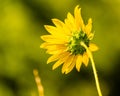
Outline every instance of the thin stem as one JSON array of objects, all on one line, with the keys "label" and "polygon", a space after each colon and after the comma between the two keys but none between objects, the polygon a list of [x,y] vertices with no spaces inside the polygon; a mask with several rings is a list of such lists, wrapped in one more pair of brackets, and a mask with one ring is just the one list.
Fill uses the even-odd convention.
[{"label": "thin stem", "polygon": [[85,48],[88,54],[91,61],[94,75],[97,89],[98,93],[99,96],[102,96],[102,93],[100,87],[98,78],[97,73],[95,66],[95,65],[92,54],[91,52],[85,44],[84,42],[79,43]]},{"label": "thin stem", "polygon": [[35,68],[33,71],[34,77],[35,75],[35,80],[38,88],[39,96],[44,96],[44,89],[41,83],[41,80],[38,74],[38,72]]}]

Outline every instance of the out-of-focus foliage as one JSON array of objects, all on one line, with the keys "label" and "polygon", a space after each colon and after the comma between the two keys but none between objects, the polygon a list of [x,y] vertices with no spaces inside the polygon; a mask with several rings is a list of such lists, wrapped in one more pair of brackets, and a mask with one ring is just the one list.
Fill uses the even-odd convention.
[{"label": "out-of-focus foliage", "polygon": [[73,14],[74,7],[79,4],[82,9],[82,14],[83,18],[86,22],[90,16],[93,20],[93,31],[95,31],[95,35],[94,42],[96,42],[100,48],[99,52],[94,53],[94,59],[96,63],[96,67],[98,71],[98,74],[100,81],[101,88],[104,96],[120,96],[119,90],[120,82],[119,70],[120,66],[120,26],[120,0],[0,0],[0,96],[38,96],[37,89],[34,79],[33,73],[32,72],[34,68],[38,69],[44,88],[45,96],[89,96],[89,95],[93,96],[97,96],[97,91],[95,86],[94,77],[92,72],[91,63],[88,67],[82,66],[81,71],[79,73],[75,70],[67,75],[61,75],[61,68],[59,68],[54,71],[51,70],[52,65],[47,65],[46,62],[48,56],[45,52],[45,50],[38,48],[43,41],[39,37],[44,34],[48,34],[42,25],[48,24],[52,24],[51,21],[52,18],[57,18],[63,21],[66,16],[69,10]]}]

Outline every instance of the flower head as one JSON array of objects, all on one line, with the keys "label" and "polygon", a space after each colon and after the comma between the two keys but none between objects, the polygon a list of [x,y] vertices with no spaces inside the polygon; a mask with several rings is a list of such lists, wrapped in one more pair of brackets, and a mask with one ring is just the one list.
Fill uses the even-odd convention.
[{"label": "flower head", "polygon": [[53,69],[56,69],[58,66],[63,65],[62,68],[62,73],[68,74],[75,66],[77,70],[80,71],[80,68],[83,63],[86,67],[88,65],[89,59],[89,55],[84,47],[84,46],[81,45],[81,41],[82,42],[88,47],[91,52],[94,51],[98,50],[98,47],[94,44],[90,42],[92,39],[94,35],[91,31],[92,31],[92,19],[90,18],[87,25],[85,25],[83,20],[81,16],[81,8],[79,8],[79,5],[77,5],[74,10],[74,16],[70,13],[67,14],[67,18],[63,22],[57,19],[52,19],[52,23],[53,22],[55,26],[45,25],[45,29],[51,34],[49,35],[44,35],[40,37],[45,41],[40,47],[43,48],[47,49],[47,53],[52,55],[52,56],[48,58],[47,63],[49,63],[55,61],[57,62],[53,65]]}]

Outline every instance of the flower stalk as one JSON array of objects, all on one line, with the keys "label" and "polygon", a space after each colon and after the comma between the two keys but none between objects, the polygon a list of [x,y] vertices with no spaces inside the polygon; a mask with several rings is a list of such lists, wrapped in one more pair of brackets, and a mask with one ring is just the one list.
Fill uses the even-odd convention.
[{"label": "flower stalk", "polygon": [[81,44],[86,50],[88,54],[91,61],[94,75],[97,89],[98,93],[99,96],[102,96],[102,92],[101,91],[99,82],[96,69],[95,65],[92,54],[91,53],[91,52],[85,44],[84,42],[80,42],[80,46]]},{"label": "flower stalk", "polygon": [[44,96],[44,89],[41,83],[41,80],[38,74],[38,71],[35,69],[34,68],[33,72],[37,86],[38,88],[39,96]]}]

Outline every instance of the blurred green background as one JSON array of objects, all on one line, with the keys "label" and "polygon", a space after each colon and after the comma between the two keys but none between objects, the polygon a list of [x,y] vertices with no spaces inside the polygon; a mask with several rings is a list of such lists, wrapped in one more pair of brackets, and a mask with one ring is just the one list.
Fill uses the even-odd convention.
[{"label": "blurred green background", "polygon": [[102,93],[103,91],[103,96],[120,96],[120,91],[119,93],[120,87],[120,46],[120,0],[58,0],[0,0],[0,96],[38,96],[37,87],[34,79],[33,72],[34,68],[38,69],[40,77],[42,78],[42,83],[44,87],[45,95],[46,96],[98,96],[96,88],[93,74],[91,64],[87,67],[83,65],[81,68],[81,72],[77,72],[75,69],[70,73],[66,75],[61,74],[61,67],[60,67],[54,71],[51,70],[53,63],[46,65],[46,61],[49,55],[45,53],[45,50],[39,48],[40,44],[43,42],[40,38],[41,35],[48,34],[46,30],[44,29],[43,25],[48,24],[52,24],[51,19],[53,18],[57,18],[63,21],[66,17],[67,13],[70,12],[73,14],[74,7],[79,4],[82,9],[82,15],[86,23],[89,17],[93,18],[93,31],[95,31],[95,37],[93,41],[99,46],[100,50],[94,54],[94,58],[100,82]]}]

